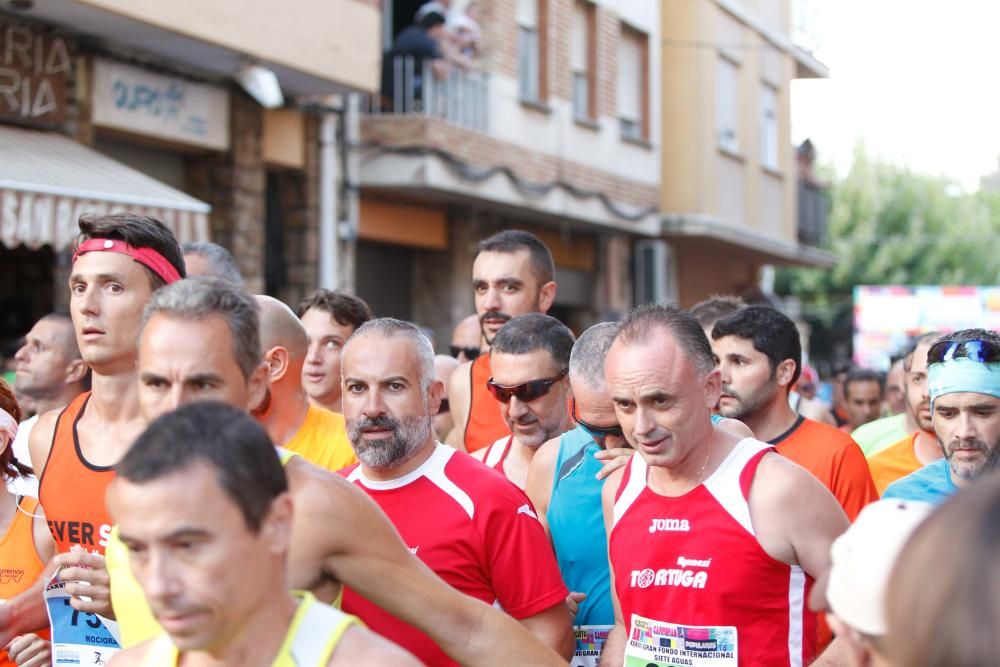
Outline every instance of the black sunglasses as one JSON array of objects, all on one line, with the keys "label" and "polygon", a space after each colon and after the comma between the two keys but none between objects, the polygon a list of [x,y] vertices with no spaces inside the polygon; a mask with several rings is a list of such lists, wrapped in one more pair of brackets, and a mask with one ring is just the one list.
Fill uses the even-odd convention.
[{"label": "black sunglasses", "polygon": [[616,425],[611,427],[601,427],[590,424],[578,417],[575,397],[571,402],[572,416],[573,420],[586,431],[593,438],[601,438],[610,436],[623,438],[623,431],[620,425]]},{"label": "black sunglasses", "polygon": [[508,404],[512,397],[517,397],[520,402],[529,402],[537,399],[548,393],[553,385],[565,377],[568,371],[564,370],[555,377],[546,379],[534,380],[515,385],[508,386],[495,383],[492,377],[487,381],[487,387],[491,394],[499,401]]},{"label": "black sunglasses", "polygon": [[477,347],[466,347],[451,345],[450,348],[450,356],[457,358],[460,354],[464,353],[467,359],[474,360],[480,355],[480,349]]},{"label": "black sunglasses", "polygon": [[928,363],[940,363],[958,358],[967,358],[978,363],[989,363],[1000,361],[1000,348],[987,341],[979,340],[960,341],[962,342],[946,341],[938,342],[931,346],[928,352]]}]

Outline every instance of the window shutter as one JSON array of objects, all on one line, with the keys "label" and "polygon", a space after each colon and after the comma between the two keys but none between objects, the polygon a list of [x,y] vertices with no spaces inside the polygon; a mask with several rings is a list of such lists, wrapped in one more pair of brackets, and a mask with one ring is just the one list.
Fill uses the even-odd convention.
[{"label": "window shutter", "polygon": [[588,26],[586,8],[583,3],[578,0],[573,4],[570,38],[570,68],[572,72],[584,72],[587,68],[587,52],[588,48],[587,39]]},{"label": "window shutter", "polygon": [[538,2],[541,0],[517,0],[517,21],[518,25],[528,28],[536,28],[538,21]]},{"label": "window shutter", "polygon": [[641,76],[642,70],[641,55],[642,49],[637,39],[624,31],[621,36],[618,57],[617,105],[619,117],[635,121],[641,120]]}]

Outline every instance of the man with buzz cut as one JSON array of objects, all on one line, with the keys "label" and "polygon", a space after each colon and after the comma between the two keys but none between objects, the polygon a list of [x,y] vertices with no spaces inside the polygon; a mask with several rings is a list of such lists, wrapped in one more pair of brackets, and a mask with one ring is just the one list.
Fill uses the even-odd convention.
[{"label": "man with buzz cut", "polygon": [[221,403],[203,402],[187,405],[154,421],[117,465],[117,476],[108,489],[108,508],[131,555],[131,567],[165,633],[113,657],[112,667],[142,666],[163,667],[186,664],[259,665],[293,664],[302,667],[419,666],[411,655],[363,627],[357,619],[320,602],[310,592],[290,594],[286,572],[295,509],[281,462],[266,432],[243,411]]},{"label": "man with buzz cut", "polygon": [[[567,594],[551,548],[527,496],[508,481],[468,455],[435,441],[431,419],[439,408],[444,386],[434,378],[433,351],[427,339],[414,324],[382,317],[362,325],[349,340],[343,354],[344,406],[349,434],[361,464],[342,473],[380,505],[414,555],[460,593],[501,609],[519,622],[545,644],[567,659],[573,652],[572,620],[565,603]],[[360,615],[373,630],[401,645],[429,665],[455,665],[425,633],[358,596],[349,581],[344,598],[344,610]],[[501,647],[506,664],[525,664],[508,655],[514,647]]]},{"label": "man with buzz cut", "polygon": [[487,447],[477,451],[472,455],[502,474],[520,489],[525,489],[529,466],[535,453],[546,442],[571,429],[572,423],[568,408],[570,393],[568,374],[570,356],[574,343],[572,332],[555,318],[537,313],[530,313],[513,318],[500,329],[489,352],[492,375],[486,386],[500,404],[500,410],[511,434],[503,436]]},{"label": "man with buzz cut", "polygon": [[882,497],[940,503],[981,476],[1000,467],[1000,337],[996,332],[979,329],[966,329],[943,336],[929,348],[926,354],[927,368],[927,384],[933,428],[943,454],[942,458],[921,468],[889,485]]},{"label": "man with buzz cut", "polygon": [[[535,235],[519,230],[504,230],[480,242],[473,266],[472,283],[476,313],[478,317],[485,347],[491,346],[502,327],[514,317],[528,313],[546,313],[553,304],[556,294],[554,262],[549,248]],[[452,375],[448,395],[455,426],[447,442],[458,448],[471,452],[487,447],[501,437],[510,435],[510,430],[501,412],[500,404],[487,388],[487,382],[492,375],[490,355],[484,353],[459,367]]]}]

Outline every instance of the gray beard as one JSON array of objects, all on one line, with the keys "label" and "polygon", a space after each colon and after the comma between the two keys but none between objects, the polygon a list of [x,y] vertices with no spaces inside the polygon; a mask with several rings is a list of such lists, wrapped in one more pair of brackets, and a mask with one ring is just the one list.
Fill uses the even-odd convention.
[{"label": "gray beard", "polygon": [[[432,422],[426,415],[404,417],[400,421],[386,415],[371,419],[362,417],[347,423],[348,436],[358,458],[365,466],[377,470],[388,470],[399,466],[412,459],[431,436]],[[367,441],[363,439],[363,429],[372,427],[388,428],[392,430],[392,436],[381,440]]]}]

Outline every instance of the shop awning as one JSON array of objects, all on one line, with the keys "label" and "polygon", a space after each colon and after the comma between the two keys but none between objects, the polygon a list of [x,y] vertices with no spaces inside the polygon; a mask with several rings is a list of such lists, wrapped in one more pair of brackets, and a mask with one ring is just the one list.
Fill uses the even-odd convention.
[{"label": "shop awning", "polygon": [[129,212],[155,217],[172,229],[180,242],[208,240],[208,217],[210,206],[146,175],[59,134],[5,126],[0,128],[0,242],[11,249],[21,244],[34,249],[49,244],[57,251],[68,247],[78,233],[77,220],[84,213],[99,214]]}]

